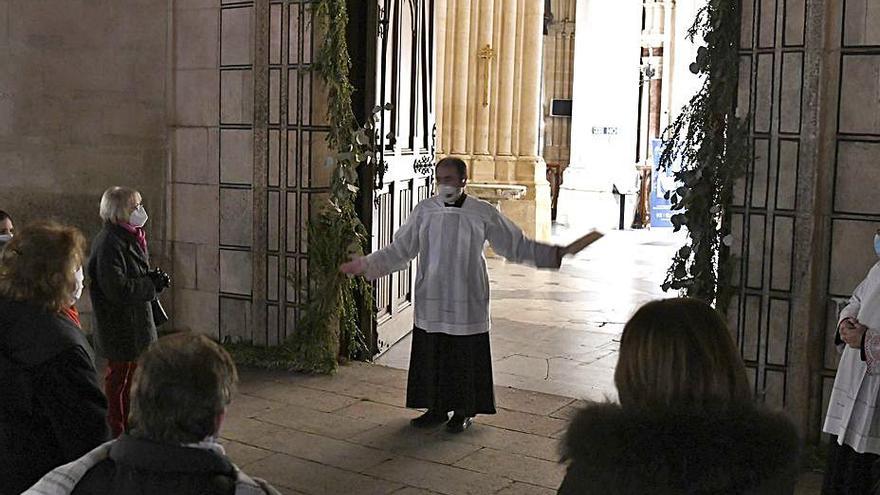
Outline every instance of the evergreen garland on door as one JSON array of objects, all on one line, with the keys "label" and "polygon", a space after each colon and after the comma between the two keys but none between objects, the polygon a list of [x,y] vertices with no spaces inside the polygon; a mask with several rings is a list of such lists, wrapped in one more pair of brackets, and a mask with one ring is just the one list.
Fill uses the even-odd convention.
[{"label": "evergreen garland on door", "polygon": [[748,138],[747,117],[735,115],[738,86],[740,26],[741,14],[737,0],[711,0],[698,13],[687,37],[692,41],[698,36],[703,38],[705,45],[699,48],[697,58],[690,66],[691,72],[704,75],[705,79],[701,88],[666,131],[659,166],[665,170],[675,164],[681,167],[673,174],[682,186],[669,194],[675,214],[671,217],[675,232],[686,226],[688,233],[688,243],[675,254],[662,287],[664,291],[674,289],[685,295],[706,301],[724,312],[732,294],[731,279],[734,263],[729,251],[733,241],[731,233],[731,208],[735,183],[744,173],[751,158],[751,146]]},{"label": "evergreen garland on door", "polygon": [[375,162],[374,120],[381,108],[375,109],[370,120],[359,128],[353,113],[351,97],[354,89],[349,81],[350,61],[345,33],[349,22],[345,0],[319,0],[314,3],[314,22],[324,34],[323,42],[317,54],[313,69],[321,78],[327,89],[329,126],[328,148],[335,153],[323,165],[333,170],[328,197],[313,201],[310,206],[313,211],[308,226],[308,280],[298,280],[294,271],[287,274],[289,285],[300,290],[300,317],[291,337],[279,347],[263,348],[245,344],[226,344],[239,364],[320,373],[332,373],[340,361],[371,358],[371,353],[360,325],[361,316],[373,313],[372,286],[363,277],[347,278],[338,267],[352,255],[360,255],[368,248],[369,236],[356,211],[355,204],[359,189],[357,167]]}]

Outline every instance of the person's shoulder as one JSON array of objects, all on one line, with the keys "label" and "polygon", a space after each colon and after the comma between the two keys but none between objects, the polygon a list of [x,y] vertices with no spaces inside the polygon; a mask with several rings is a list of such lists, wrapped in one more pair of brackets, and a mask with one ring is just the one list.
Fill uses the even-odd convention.
[{"label": "person's shoulder", "polygon": [[880,282],[880,259],[878,259],[871,267],[868,271],[866,278],[871,279],[878,279],[875,281]]},{"label": "person's shoulder", "polygon": [[418,202],[413,209],[411,215],[422,214],[443,209],[445,207],[441,202],[437,196],[430,196]]},{"label": "person's shoulder", "polygon": [[109,458],[100,462],[88,470],[77,484],[70,495],[102,495],[112,492],[112,485],[116,470],[115,462]]},{"label": "person's shoulder", "polygon": [[503,217],[502,213],[492,204],[482,199],[469,195],[465,199],[465,201],[462,206],[462,211],[468,214],[478,216],[486,220],[495,220]]}]

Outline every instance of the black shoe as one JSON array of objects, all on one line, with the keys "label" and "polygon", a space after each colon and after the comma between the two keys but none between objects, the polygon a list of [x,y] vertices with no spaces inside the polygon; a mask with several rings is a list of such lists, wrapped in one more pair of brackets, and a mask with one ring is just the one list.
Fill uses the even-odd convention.
[{"label": "black shoe", "polygon": [[430,409],[420,416],[411,420],[410,422],[413,427],[420,428],[430,428],[441,424],[447,421],[449,417],[448,412],[440,412]]},{"label": "black shoe", "polygon": [[454,413],[451,419],[447,422],[446,427],[447,431],[451,433],[461,433],[472,425],[473,421],[473,417],[468,417],[458,413]]}]

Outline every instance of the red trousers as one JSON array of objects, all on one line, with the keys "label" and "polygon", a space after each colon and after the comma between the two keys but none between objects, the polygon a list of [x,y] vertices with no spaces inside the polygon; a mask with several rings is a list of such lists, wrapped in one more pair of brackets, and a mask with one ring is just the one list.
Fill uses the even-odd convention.
[{"label": "red trousers", "polygon": [[130,405],[129,396],[133,375],[136,368],[136,362],[118,361],[108,361],[105,376],[105,392],[108,402],[108,416],[107,421],[114,439],[126,430]]}]

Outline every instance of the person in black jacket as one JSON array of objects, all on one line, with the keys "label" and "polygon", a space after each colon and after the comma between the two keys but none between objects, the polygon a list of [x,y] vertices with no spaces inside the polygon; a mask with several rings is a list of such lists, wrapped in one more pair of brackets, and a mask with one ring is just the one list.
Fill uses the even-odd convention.
[{"label": "person in black jacket", "polygon": [[648,303],[637,311],[624,328],[615,378],[620,404],[598,403],[586,406],[574,418],[564,438],[562,459],[569,462],[567,473],[557,493],[564,495],[600,493],[604,495],[629,494],[792,494],[797,480],[800,448],[800,442],[794,426],[784,415],[763,410],[754,405],[744,366],[724,322],[713,308],[696,299],[676,298]]},{"label": "person in black jacket", "polygon": [[54,495],[155,494],[196,495],[262,495],[279,493],[264,481],[250,478],[235,467],[216,440],[237,380],[237,371],[229,354],[220,346],[203,335],[180,333],[161,338],[144,353],[139,360],[132,389],[130,430],[115,440],[99,447],[70,465],[60,467],[48,474],[26,494]]},{"label": "person in black jacket", "polygon": [[141,195],[136,190],[120,187],[112,187],[103,194],[100,206],[100,216],[105,222],[103,228],[94,239],[88,266],[89,286],[96,324],[96,345],[98,354],[108,360],[105,378],[105,391],[109,404],[108,421],[114,438],[125,430],[129,411],[129,391],[138,356],[157,338],[153,308],[158,302],[158,294],[170,285],[170,278],[163,271],[150,269],[146,235],[143,228],[148,216],[141,202]]},{"label": "person in black jacket", "polygon": [[10,241],[0,255],[0,495],[19,494],[46,473],[57,466],[74,460],[109,438],[106,420],[106,400],[98,384],[92,349],[80,329],[62,313],[74,303],[81,290],[78,276],[84,256],[85,239],[77,229],[53,223],[42,223],[28,226]]}]

